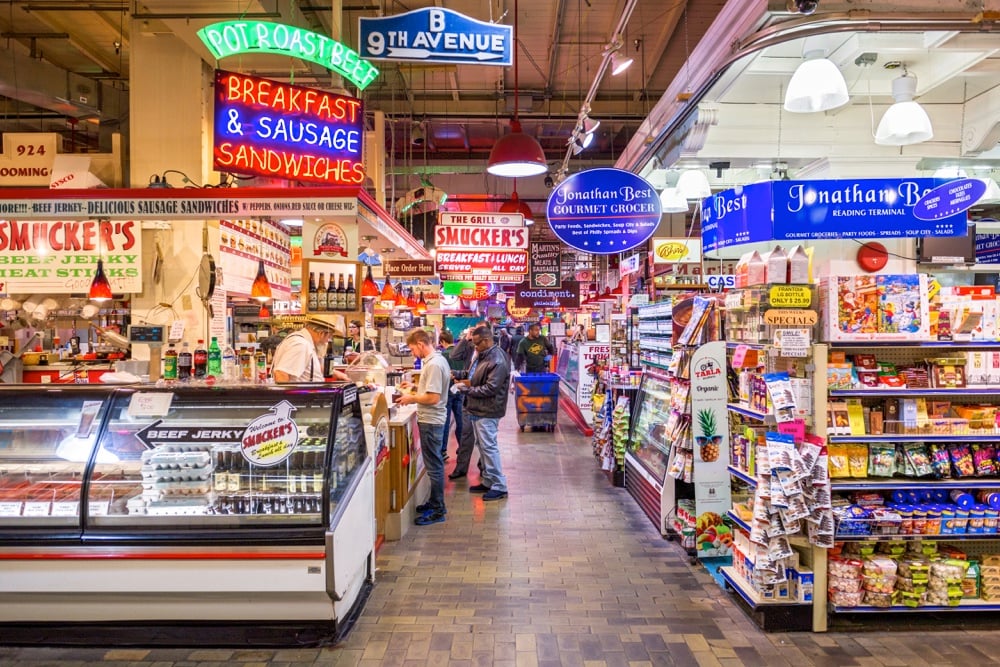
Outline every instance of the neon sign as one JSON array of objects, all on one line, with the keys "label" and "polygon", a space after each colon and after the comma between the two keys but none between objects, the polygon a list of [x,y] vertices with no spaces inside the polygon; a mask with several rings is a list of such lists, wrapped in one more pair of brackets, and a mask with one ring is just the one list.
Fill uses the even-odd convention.
[{"label": "neon sign", "polygon": [[357,52],[345,45],[321,34],[300,28],[277,23],[254,21],[227,21],[208,25],[197,32],[198,36],[217,60],[233,55],[263,53],[282,55],[310,61],[336,72],[351,82],[360,90],[364,90],[379,74],[378,69],[360,57]]},{"label": "neon sign", "polygon": [[215,117],[214,166],[219,170],[330,184],[360,185],[365,177],[362,161],[364,128],[362,102],[358,99],[256,77],[217,70],[215,85]]}]

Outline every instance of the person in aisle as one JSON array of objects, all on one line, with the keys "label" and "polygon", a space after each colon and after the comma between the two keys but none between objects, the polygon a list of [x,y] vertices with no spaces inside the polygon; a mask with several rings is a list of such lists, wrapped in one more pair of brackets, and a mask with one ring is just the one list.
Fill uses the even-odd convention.
[{"label": "person in aisle", "polygon": [[503,327],[499,329],[497,343],[502,350],[510,357],[514,351],[512,347],[512,338],[507,328]]},{"label": "person in aisle", "polygon": [[[277,383],[298,382],[324,382],[323,365],[320,354],[325,352],[327,346],[335,331],[334,325],[317,318],[308,318],[302,328],[288,335],[276,348],[272,363],[272,376]],[[351,381],[345,373],[334,369],[334,378],[338,380]]]},{"label": "person in aisle", "polygon": [[[455,466],[448,478],[452,480],[463,478],[467,476],[468,470],[475,447],[475,433],[468,420],[464,418],[464,425],[461,437],[457,438],[458,443]],[[456,375],[461,376],[463,372],[467,378],[472,366],[478,357],[472,342],[472,333],[475,327],[470,327],[463,332],[460,342],[456,346],[465,345],[471,351],[461,371],[453,371],[452,378],[456,380]],[[481,456],[477,462],[481,477],[484,466]],[[459,393],[463,407],[463,417],[465,417],[465,394]],[[475,326],[489,326],[485,321]],[[453,385],[454,391],[459,392],[457,383]]]},{"label": "person in aisle", "polygon": [[524,338],[524,327],[520,325],[514,329],[514,333],[511,337],[510,355],[512,360],[512,368],[520,368],[521,360],[519,360],[517,352],[521,342]]},{"label": "person in aisle", "polygon": [[351,320],[348,326],[348,336],[345,342],[345,346],[343,356],[345,361],[349,363],[353,361],[362,351],[375,351],[374,341],[370,338],[366,338],[362,339],[362,323],[358,320]]},{"label": "person in aisle", "polygon": [[[441,443],[447,411],[451,370],[446,360],[435,348],[430,333],[419,328],[409,332],[405,341],[413,355],[422,361],[420,376],[415,393],[403,393],[398,400],[399,405],[415,404],[417,408],[417,419],[423,459],[431,487],[430,496],[426,502],[415,507],[418,513],[415,523],[420,526],[443,522],[446,514],[444,495],[444,463],[441,453]],[[411,383],[405,382],[399,386],[405,390],[411,387]]]},{"label": "person in aisle", "polygon": [[494,342],[489,327],[480,326],[472,331],[472,342],[476,351],[476,357],[468,372],[462,372],[457,384],[459,389],[466,397],[464,409],[475,435],[475,440],[484,468],[480,483],[469,487],[470,492],[482,494],[485,501],[499,500],[508,497],[507,481],[502,471],[501,459],[497,439],[498,422],[506,413],[510,381],[510,369],[508,357]]},{"label": "person in aisle", "polygon": [[517,351],[517,356],[523,363],[523,370],[527,373],[544,373],[549,371],[549,363],[555,352],[554,347],[547,337],[542,336],[539,323],[533,323],[529,325],[527,337],[522,340]]},{"label": "person in aisle", "polygon": [[[441,352],[451,369],[461,371],[465,369],[467,362],[471,358],[473,350],[470,342],[463,336],[459,343],[455,345],[453,335],[449,329],[443,329],[440,334],[439,339],[442,345]],[[461,443],[463,433],[462,404],[464,399],[462,395],[456,391],[450,391],[448,396],[447,411],[442,440],[442,452],[443,460],[448,461],[448,444],[451,422],[454,417],[456,442]]]}]

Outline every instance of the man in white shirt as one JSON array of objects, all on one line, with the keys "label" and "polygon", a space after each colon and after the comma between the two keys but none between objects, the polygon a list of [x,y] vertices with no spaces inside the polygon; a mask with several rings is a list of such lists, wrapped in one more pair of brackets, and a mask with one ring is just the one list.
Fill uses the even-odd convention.
[{"label": "man in white shirt", "polygon": [[[444,463],[441,448],[448,401],[451,369],[448,363],[435,347],[430,333],[420,328],[409,331],[406,341],[413,355],[422,361],[420,377],[414,394],[405,393],[397,400],[400,405],[416,404],[421,450],[431,489],[427,502],[417,506],[418,516],[414,522],[418,525],[428,525],[444,521],[446,513],[444,498]],[[410,383],[404,383],[399,386],[405,390],[410,388]]]},{"label": "man in white shirt", "polygon": [[[272,376],[277,383],[302,382],[324,382],[323,364],[318,351],[325,350],[335,330],[333,325],[317,318],[309,318],[301,329],[290,334],[277,346],[272,363]],[[350,381],[349,377],[341,371],[334,371],[334,379],[346,381]]]}]

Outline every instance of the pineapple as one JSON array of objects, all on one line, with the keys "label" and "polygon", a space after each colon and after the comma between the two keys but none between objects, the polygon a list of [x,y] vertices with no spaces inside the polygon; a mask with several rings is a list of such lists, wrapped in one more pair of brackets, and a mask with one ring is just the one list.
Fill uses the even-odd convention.
[{"label": "pineapple", "polygon": [[701,432],[701,436],[697,438],[701,460],[704,462],[713,462],[719,459],[719,447],[721,440],[721,436],[717,435],[717,426],[714,411],[706,409],[698,411],[698,422]]}]

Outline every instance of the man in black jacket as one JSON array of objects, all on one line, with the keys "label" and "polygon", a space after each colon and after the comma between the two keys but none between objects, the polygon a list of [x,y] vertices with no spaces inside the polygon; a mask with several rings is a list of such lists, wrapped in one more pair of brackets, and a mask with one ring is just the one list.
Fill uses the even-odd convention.
[{"label": "man in black jacket", "polygon": [[484,468],[480,484],[470,486],[470,492],[484,493],[483,500],[490,501],[506,498],[508,494],[506,479],[503,474],[497,438],[498,421],[506,412],[510,381],[510,365],[506,354],[495,344],[489,326],[480,326],[472,331],[472,342],[476,351],[476,358],[469,370],[455,373],[459,390],[465,394],[464,412],[471,424]]}]

